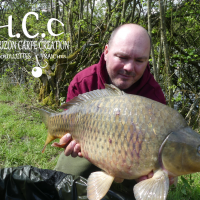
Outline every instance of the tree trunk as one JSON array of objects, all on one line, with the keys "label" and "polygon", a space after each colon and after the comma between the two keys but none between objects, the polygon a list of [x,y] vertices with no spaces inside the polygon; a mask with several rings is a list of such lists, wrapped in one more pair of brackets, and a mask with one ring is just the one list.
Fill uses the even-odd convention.
[{"label": "tree trunk", "polygon": [[106,20],[108,21],[106,21],[108,24],[109,19],[110,21],[111,13],[111,0],[106,0],[108,8],[107,6],[107,16]]},{"label": "tree trunk", "polygon": [[51,0],[50,3],[51,16],[52,19],[53,17],[53,0]]},{"label": "tree trunk", "polygon": [[70,0],[69,5],[68,20],[69,29],[70,41],[70,53],[74,52],[73,51],[73,31],[72,18],[73,18],[72,14],[73,0]]},{"label": "tree trunk", "polygon": [[[59,4],[58,0],[56,0],[56,9],[55,18],[58,19],[59,5]],[[56,27],[55,32],[57,35],[58,31],[58,21],[56,21]]]},{"label": "tree trunk", "polygon": [[83,17],[83,0],[79,0],[79,23],[78,38],[78,50],[80,48],[80,44],[81,34],[81,24],[82,22],[81,21]]},{"label": "tree trunk", "polygon": [[[157,72],[156,64],[155,60],[154,49],[153,41],[151,41],[151,54],[153,67],[154,75],[155,80],[158,82],[158,73],[160,72]],[[152,32],[151,17],[151,5],[152,1],[150,0],[147,1],[148,7],[148,32],[150,37],[152,38],[152,33],[150,32]]]},{"label": "tree trunk", "polygon": [[133,24],[135,12],[136,6],[136,0],[133,1],[133,6],[131,14],[131,21]]},{"label": "tree trunk", "polygon": [[123,5],[121,17],[121,23],[122,25],[125,21],[125,14],[127,1],[128,0],[124,0],[123,3]]},{"label": "tree trunk", "polygon": [[166,80],[168,87],[169,91],[168,96],[168,105],[171,107],[173,107],[172,97],[173,97],[172,91],[172,87],[171,78],[172,80],[170,66],[169,55],[169,51],[167,39],[166,33],[165,18],[164,5],[163,0],[159,0],[160,15],[161,31],[161,36],[163,43],[164,56],[165,60],[166,73],[167,75]]},{"label": "tree trunk", "polygon": [[162,40],[160,37],[160,42],[159,51],[157,65],[157,71],[159,75],[160,71],[161,61],[162,53],[162,47],[163,47],[162,43],[163,45]]},{"label": "tree trunk", "polygon": [[95,5],[95,0],[90,0],[90,7],[91,11],[90,24],[90,30],[92,34],[92,27],[93,13]]}]

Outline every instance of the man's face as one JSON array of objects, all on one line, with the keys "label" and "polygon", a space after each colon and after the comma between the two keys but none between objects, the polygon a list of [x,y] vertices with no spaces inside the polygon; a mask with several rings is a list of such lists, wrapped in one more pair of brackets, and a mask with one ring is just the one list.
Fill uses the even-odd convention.
[{"label": "man's face", "polygon": [[141,78],[146,68],[149,59],[150,47],[150,41],[148,36],[146,32],[141,33],[137,29],[135,32],[127,30],[123,31],[119,30],[114,37],[112,43],[111,41],[111,46],[106,45],[104,52],[107,70],[112,84],[123,90],[127,89]]}]

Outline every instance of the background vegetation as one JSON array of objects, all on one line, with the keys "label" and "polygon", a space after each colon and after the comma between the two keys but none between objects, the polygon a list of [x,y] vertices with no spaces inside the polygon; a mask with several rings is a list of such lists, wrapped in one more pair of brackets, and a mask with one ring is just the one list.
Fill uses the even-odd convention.
[{"label": "background vegetation", "polygon": [[[200,131],[200,59],[200,0],[161,0],[157,1],[151,0],[106,0],[102,1],[88,0],[8,0],[0,2],[0,26],[8,25],[8,16],[12,16],[12,34],[20,33],[20,38],[11,38],[8,34],[8,28],[0,28],[0,42],[5,41],[64,41],[69,42],[69,49],[29,49],[23,50],[15,49],[2,49],[2,43],[0,43],[0,55],[7,54],[15,55],[21,53],[28,53],[31,58],[12,59],[0,58],[0,140],[1,144],[0,161],[0,167],[13,167],[21,165],[32,165],[41,168],[54,169],[60,150],[48,146],[44,154],[40,154],[46,137],[46,130],[40,119],[37,107],[43,105],[56,109],[66,98],[68,85],[77,72],[97,62],[113,29],[121,24],[128,23],[138,23],[147,29],[152,38],[152,48],[150,60],[151,71],[163,90],[169,106],[178,110],[196,131]],[[180,179],[176,190],[172,187],[167,199],[199,199],[199,173],[191,176],[185,176]],[[29,34],[33,35],[39,32],[39,36],[33,39],[26,38],[22,30],[22,20],[25,14],[31,11],[39,14],[39,21],[32,15],[27,18],[27,29]],[[52,22],[52,29],[54,33],[65,33],[56,37],[49,34],[47,30],[47,23],[50,18],[56,18],[64,23],[64,28],[60,23]],[[31,73],[33,67],[38,66],[36,55],[42,67],[46,66],[40,78],[34,78]],[[55,58],[44,57],[44,55],[55,55]],[[46,33],[45,39],[41,37],[41,33]],[[65,58],[56,58],[60,55],[65,55]]]},{"label": "background vegetation", "polygon": [[31,165],[39,168],[52,169],[55,167],[59,153],[63,150],[55,148],[46,148],[45,154],[41,153],[43,147],[47,136],[47,131],[45,126],[42,122],[38,110],[38,104],[32,89],[31,87],[18,86],[12,85],[9,83],[8,79],[4,78],[0,80],[0,144],[0,168],[11,167],[15,167],[25,165]]},{"label": "background vegetation", "polygon": [[[20,33],[20,38],[12,38],[8,36],[8,28],[0,28],[0,40],[3,41],[53,41],[65,41],[70,43],[67,49],[28,49],[24,50],[14,49],[0,49],[2,54],[30,53],[31,59],[0,59],[0,76],[8,76],[11,82],[19,85],[32,83],[32,76],[31,72],[32,68],[38,65],[36,61],[36,54],[39,60],[39,63],[42,67],[47,66],[43,70],[43,74],[35,83],[34,90],[39,101],[46,105],[56,108],[61,101],[65,101],[68,85],[76,73],[92,64],[97,63],[107,41],[113,29],[123,23],[136,23],[141,25],[147,29],[152,38],[152,48],[150,61],[152,73],[163,89],[168,105],[178,110],[183,116],[187,118],[189,123],[193,128],[198,129],[200,112],[199,107],[200,85],[200,47],[200,38],[199,34],[200,24],[200,0],[162,0],[158,1],[150,0],[119,0],[115,1],[109,0],[100,1],[90,0],[47,0],[43,1],[35,0],[27,0],[11,1],[1,1],[0,8],[0,26],[8,25],[8,16],[12,15],[12,30],[13,34]],[[39,14],[39,20],[36,20],[35,15],[30,15],[27,20],[27,29],[30,35],[40,33],[36,38],[32,39],[27,38],[23,33],[22,28],[22,20],[25,14],[31,10]],[[52,23],[52,29],[54,33],[65,32],[59,36],[51,36],[47,30],[47,23],[50,18],[55,18],[63,22],[64,26],[57,22]],[[50,55],[54,55],[54,58],[45,58],[43,54]],[[46,33],[45,39],[41,37],[41,33]],[[65,58],[55,58],[64,54]]]}]

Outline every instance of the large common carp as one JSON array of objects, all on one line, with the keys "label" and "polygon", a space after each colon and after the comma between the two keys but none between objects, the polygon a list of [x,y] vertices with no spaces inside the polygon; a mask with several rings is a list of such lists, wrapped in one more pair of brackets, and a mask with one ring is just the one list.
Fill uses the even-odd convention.
[{"label": "large common carp", "polygon": [[60,138],[68,132],[72,134],[73,139],[80,143],[82,155],[89,161],[103,170],[105,172],[94,172],[88,177],[87,195],[90,200],[99,200],[106,194],[114,180],[121,181],[124,179],[134,179],[146,175],[152,171],[155,173],[152,178],[142,181],[135,185],[134,190],[135,199],[140,200],[144,199],[153,200],[162,200],[166,199],[169,187],[169,180],[168,176],[177,176],[200,171],[200,135],[187,126],[187,124],[183,117],[176,111],[167,106],[152,100],[140,96],[127,94],[112,85],[105,85],[106,89],[92,91],[78,96],[62,106],[68,110],[55,114],[42,113],[45,117],[45,122],[48,127],[48,136],[43,151],[48,143],[56,138]]}]

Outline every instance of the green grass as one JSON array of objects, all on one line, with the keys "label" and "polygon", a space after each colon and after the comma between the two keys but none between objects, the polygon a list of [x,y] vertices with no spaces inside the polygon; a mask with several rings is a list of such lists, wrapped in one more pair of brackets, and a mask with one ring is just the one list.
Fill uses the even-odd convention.
[{"label": "green grass", "polygon": [[15,167],[25,165],[31,165],[35,167],[47,169],[53,169],[57,162],[59,154],[64,150],[49,146],[48,144],[45,153],[40,153],[43,147],[47,136],[47,131],[40,117],[39,112],[37,108],[39,105],[36,100],[36,96],[32,93],[30,88],[25,88],[21,86],[9,86],[1,84],[0,89],[0,155],[0,168],[11,167]]},{"label": "green grass", "polygon": [[[59,155],[63,150],[61,149],[55,148],[48,145],[45,152],[41,154],[41,151],[45,142],[47,134],[47,130],[42,122],[37,108],[39,105],[36,96],[33,91],[31,87],[28,88],[23,86],[13,86],[7,83],[6,81],[2,82],[0,80],[0,150],[0,168],[11,167],[16,167],[24,165],[31,165],[35,167],[46,169],[53,169],[57,162]],[[178,182],[177,187],[171,185],[167,200],[200,200],[200,173],[196,173],[194,174],[180,177]]]},{"label": "green grass", "polygon": [[167,200],[199,200],[200,198],[200,173],[194,173],[196,174],[187,175],[179,177],[179,181],[178,182],[177,187],[173,186],[170,187],[170,190],[168,195]]}]

